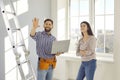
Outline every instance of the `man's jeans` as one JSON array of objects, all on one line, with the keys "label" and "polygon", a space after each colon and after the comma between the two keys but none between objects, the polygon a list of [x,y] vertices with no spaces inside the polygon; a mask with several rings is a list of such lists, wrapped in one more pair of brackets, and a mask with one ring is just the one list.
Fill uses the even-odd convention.
[{"label": "man's jeans", "polygon": [[89,80],[94,80],[94,75],[96,68],[96,61],[97,60],[93,59],[89,61],[84,61],[82,62],[78,73],[77,80],[84,80],[84,79],[86,75],[86,79]]},{"label": "man's jeans", "polygon": [[[49,66],[49,69],[48,70],[40,70],[39,67],[37,68],[37,80],[52,80],[52,76],[53,76],[53,67],[52,66]],[[39,62],[38,62],[39,63]],[[39,64],[38,65],[39,65]]]}]

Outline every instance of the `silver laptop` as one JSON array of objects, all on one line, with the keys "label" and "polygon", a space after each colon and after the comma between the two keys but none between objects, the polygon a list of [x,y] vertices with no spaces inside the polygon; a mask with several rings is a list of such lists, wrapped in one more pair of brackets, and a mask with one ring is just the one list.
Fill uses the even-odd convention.
[{"label": "silver laptop", "polygon": [[68,52],[70,43],[70,40],[62,40],[60,41],[54,41],[52,47],[52,52],[50,53],[55,54],[58,52]]}]

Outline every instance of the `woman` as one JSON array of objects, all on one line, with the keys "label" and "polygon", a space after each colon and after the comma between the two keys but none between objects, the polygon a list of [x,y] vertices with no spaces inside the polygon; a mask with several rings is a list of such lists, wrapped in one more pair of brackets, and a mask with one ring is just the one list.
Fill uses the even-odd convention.
[{"label": "woman", "polygon": [[87,80],[93,80],[94,79],[94,75],[96,68],[96,57],[95,52],[96,42],[96,38],[94,36],[89,23],[85,21],[84,21],[80,24],[81,30],[82,38],[79,40],[76,53],[77,56],[81,56],[81,58],[82,62],[78,73],[77,80],[83,80],[84,78],[85,76]]}]

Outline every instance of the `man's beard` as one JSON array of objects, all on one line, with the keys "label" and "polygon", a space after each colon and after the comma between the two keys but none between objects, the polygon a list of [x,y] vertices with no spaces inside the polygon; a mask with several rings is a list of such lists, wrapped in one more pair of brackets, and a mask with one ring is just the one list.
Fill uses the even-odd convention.
[{"label": "man's beard", "polygon": [[52,30],[50,28],[48,29],[45,28],[45,32],[50,32]]}]

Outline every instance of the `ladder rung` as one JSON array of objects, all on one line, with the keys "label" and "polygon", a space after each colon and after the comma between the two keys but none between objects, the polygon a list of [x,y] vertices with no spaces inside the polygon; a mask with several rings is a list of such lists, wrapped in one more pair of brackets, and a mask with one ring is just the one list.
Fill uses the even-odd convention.
[{"label": "ladder rung", "polygon": [[16,46],[19,46],[17,47],[26,46],[24,44],[20,44]]},{"label": "ladder rung", "polygon": [[24,44],[20,44],[15,46],[14,44],[12,47],[13,48],[17,48],[22,46],[26,46]]},{"label": "ladder rung", "polygon": [[33,74],[32,76],[28,77],[27,80],[35,79],[34,78]]},{"label": "ladder rung", "polygon": [[[20,28],[16,29],[18,28],[11,28],[11,30],[16,31],[16,30],[20,30]],[[10,30],[10,28],[7,28],[7,30]]]},{"label": "ladder rung", "polygon": [[13,14],[11,15],[16,15],[16,13],[14,12],[4,11],[3,9],[2,13]]},{"label": "ladder rung", "polygon": [[20,67],[20,65],[28,62],[27,60],[25,61],[24,61],[18,64]]},{"label": "ladder rung", "polygon": [[16,29],[11,29],[14,30],[17,31],[15,30],[20,30],[20,28]]},{"label": "ladder rung", "polygon": [[26,60],[26,62],[22,62],[16,65],[20,66],[25,63],[27,62]]}]

